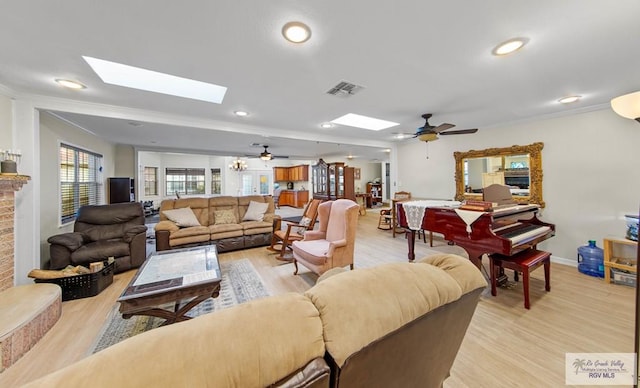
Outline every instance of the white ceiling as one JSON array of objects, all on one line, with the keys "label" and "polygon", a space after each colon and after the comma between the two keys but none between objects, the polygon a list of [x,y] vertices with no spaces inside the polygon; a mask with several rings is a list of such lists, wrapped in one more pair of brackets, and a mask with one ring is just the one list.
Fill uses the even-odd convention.
[{"label": "white ceiling", "polygon": [[[423,124],[421,113],[434,113],[431,124],[454,123],[457,129],[474,128],[484,131],[509,123],[605,107],[613,97],[640,90],[640,0],[561,0],[518,1],[500,0],[469,1],[465,0],[373,2],[364,0],[292,0],[248,1],[244,0],[138,1],[37,0],[4,2],[0,14],[0,84],[14,96],[43,101],[42,106],[106,139],[143,148],[231,155],[257,154],[263,150],[250,143],[268,144],[272,154],[303,158],[350,155],[367,160],[385,160],[395,132],[412,133]],[[104,84],[82,59],[84,55],[229,87],[225,98],[220,105]],[[348,113],[356,113],[401,123],[396,127],[377,132],[341,126],[323,130],[319,125]],[[283,40],[280,30],[286,22],[297,20],[307,23],[313,31],[310,41],[298,46]],[[528,37],[529,44],[511,56],[495,57],[490,52],[497,43],[519,36]],[[343,79],[365,87],[361,92],[347,98],[328,95],[326,91]],[[81,91],[65,90],[52,81],[56,78],[75,79],[88,87]],[[566,105],[557,103],[558,98],[573,94],[583,95],[582,101]],[[243,119],[233,115],[234,110],[246,110],[251,114]],[[455,141],[453,135],[439,141]]]}]

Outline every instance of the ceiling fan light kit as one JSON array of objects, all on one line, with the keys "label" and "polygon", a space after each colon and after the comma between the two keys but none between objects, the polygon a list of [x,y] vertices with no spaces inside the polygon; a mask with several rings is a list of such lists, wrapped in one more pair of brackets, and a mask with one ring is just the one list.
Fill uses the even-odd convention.
[{"label": "ceiling fan light kit", "polygon": [[640,122],[640,91],[617,97],[611,100],[611,105],[613,110],[620,116]]},{"label": "ceiling fan light kit", "polygon": [[268,161],[272,159],[272,155],[268,150],[268,146],[263,144],[264,150],[260,155],[260,159],[264,161]]},{"label": "ceiling fan light kit", "polygon": [[429,113],[421,115],[425,122],[424,126],[419,128],[413,136],[413,137],[426,142],[434,141],[438,139],[438,135],[448,135],[469,134],[477,132],[477,128],[472,129],[468,129],[444,132],[456,126],[454,124],[444,123],[437,126],[430,125],[428,121],[433,115]]},{"label": "ceiling fan light kit", "polygon": [[424,133],[417,136],[418,140],[428,142],[437,140],[438,138],[436,133]]}]

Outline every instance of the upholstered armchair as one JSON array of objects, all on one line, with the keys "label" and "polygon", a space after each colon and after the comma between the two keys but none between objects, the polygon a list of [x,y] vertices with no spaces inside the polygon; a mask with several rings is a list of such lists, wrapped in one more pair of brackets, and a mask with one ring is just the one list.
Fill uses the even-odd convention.
[{"label": "upholstered armchair", "polygon": [[321,275],[328,270],[335,267],[343,267],[349,265],[353,269],[356,232],[358,218],[359,206],[356,202],[346,199],[337,199],[339,200],[324,202],[318,206],[319,229],[305,232],[303,240],[292,242],[293,258],[295,269],[294,275],[298,273],[298,262],[317,274]]},{"label": "upholstered armchair", "polygon": [[146,258],[146,229],[143,207],[141,203],[132,202],[107,205],[84,206],[80,208],[74,225],[74,232],[56,235],[49,238],[51,259],[50,264],[50,269],[61,269],[69,265],[75,266],[80,265],[87,267],[93,262],[103,261],[111,257],[115,257],[115,272],[120,272],[139,267]]}]

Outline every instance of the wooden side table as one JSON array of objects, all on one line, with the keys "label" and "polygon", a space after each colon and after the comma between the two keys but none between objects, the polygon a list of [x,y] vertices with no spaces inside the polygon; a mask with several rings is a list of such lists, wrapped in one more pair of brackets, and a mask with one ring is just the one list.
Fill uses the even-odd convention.
[{"label": "wooden side table", "polygon": [[637,262],[636,258],[637,246],[637,242],[635,241],[624,238],[612,237],[607,237],[603,239],[604,258],[603,262],[604,266],[604,277],[605,283],[611,283],[611,268],[623,270],[637,274]]}]

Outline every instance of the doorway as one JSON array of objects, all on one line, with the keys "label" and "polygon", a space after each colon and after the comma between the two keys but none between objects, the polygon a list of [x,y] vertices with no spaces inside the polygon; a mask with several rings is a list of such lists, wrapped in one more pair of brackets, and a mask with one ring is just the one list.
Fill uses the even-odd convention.
[{"label": "doorway", "polygon": [[259,170],[257,171],[244,171],[239,174],[240,184],[239,189],[239,193],[241,196],[254,195],[267,195],[272,194],[272,190],[273,172],[270,170]]},{"label": "doorway", "polygon": [[386,162],[384,166],[385,170],[384,188],[386,196],[387,199],[392,198],[391,195],[390,174],[390,163]]}]

